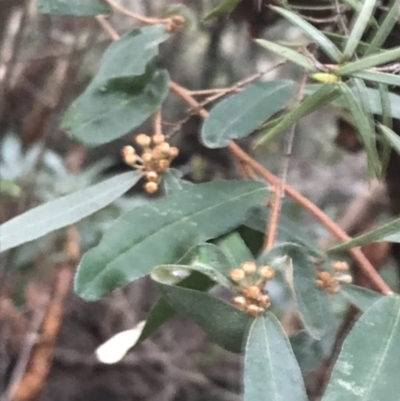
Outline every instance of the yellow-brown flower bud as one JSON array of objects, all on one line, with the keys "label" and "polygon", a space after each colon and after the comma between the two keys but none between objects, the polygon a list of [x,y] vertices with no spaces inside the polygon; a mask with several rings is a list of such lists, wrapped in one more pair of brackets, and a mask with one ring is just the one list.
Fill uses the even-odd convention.
[{"label": "yellow-brown flower bud", "polygon": [[158,187],[157,183],[153,182],[148,182],[144,184],[144,188],[147,193],[152,194],[156,192],[158,188]]},{"label": "yellow-brown flower bud", "polygon": [[258,301],[262,295],[262,293],[259,287],[255,285],[253,285],[245,288],[243,293],[246,298],[253,300]]},{"label": "yellow-brown flower bud", "polygon": [[148,135],[141,133],[136,136],[135,140],[137,144],[145,148],[149,147],[151,143],[151,139]]},{"label": "yellow-brown flower bud", "polygon": [[347,262],[343,261],[336,261],[332,263],[332,266],[335,271],[347,271],[349,270],[349,266]]},{"label": "yellow-brown flower bud", "polygon": [[260,266],[258,270],[260,276],[265,279],[268,280],[272,279],[275,275],[275,270],[270,266],[266,265],[264,266]]},{"label": "yellow-brown flower bud", "polygon": [[242,309],[244,309],[245,308],[247,303],[245,298],[241,296],[238,296],[233,299],[233,301],[234,305]]},{"label": "yellow-brown flower bud", "polygon": [[253,304],[249,304],[251,305],[247,305],[246,310],[247,313],[254,316],[258,315],[264,312],[265,311],[264,308],[258,306]]},{"label": "yellow-brown flower bud", "polygon": [[329,281],[332,277],[332,276],[329,272],[325,271],[320,271],[317,273],[317,277],[325,283],[329,282]]},{"label": "yellow-brown flower bud", "polygon": [[159,144],[158,147],[164,156],[170,156],[170,145],[166,142]]},{"label": "yellow-brown flower bud", "polygon": [[264,308],[268,308],[271,304],[271,303],[270,299],[268,295],[261,295],[260,299],[259,297],[259,302],[260,306]]},{"label": "yellow-brown flower bud", "polygon": [[158,166],[161,172],[163,172],[169,168],[170,164],[169,160],[163,159],[161,159],[160,161],[159,159]]},{"label": "yellow-brown flower bud", "polygon": [[230,276],[233,281],[238,283],[239,282],[243,280],[245,276],[245,274],[243,270],[238,268],[234,268],[236,269],[232,269],[229,274],[230,274]]},{"label": "yellow-brown flower bud", "polygon": [[159,145],[165,142],[165,136],[162,134],[157,134],[155,135],[154,135],[152,139],[154,144],[157,145]]},{"label": "yellow-brown flower bud", "polygon": [[255,273],[257,269],[256,264],[255,262],[251,261],[246,261],[241,264],[241,268],[246,274],[250,274]]},{"label": "yellow-brown flower bud", "polygon": [[173,146],[171,148],[170,146],[169,152],[169,156],[172,158],[174,158],[178,156],[179,154],[179,149],[177,147]]},{"label": "yellow-brown flower bud", "polygon": [[153,157],[151,153],[150,152],[147,152],[143,153],[141,157],[144,163],[148,163],[152,161],[153,159]]},{"label": "yellow-brown flower bud", "polygon": [[152,182],[156,182],[158,178],[158,174],[154,171],[150,171],[146,173],[145,176],[147,180],[147,181]]}]

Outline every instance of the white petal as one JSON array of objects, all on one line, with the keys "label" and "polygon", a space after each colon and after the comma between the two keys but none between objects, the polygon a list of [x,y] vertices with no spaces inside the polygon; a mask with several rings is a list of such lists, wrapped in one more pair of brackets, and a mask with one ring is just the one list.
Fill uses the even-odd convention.
[{"label": "white petal", "polygon": [[132,329],[120,332],[115,335],[109,339],[104,343],[96,349],[95,354],[98,360],[103,363],[107,364],[111,364],[119,362],[126,354],[129,350],[131,348],[135,345],[141,334],[145,325],[146,321],[141,321]]}]

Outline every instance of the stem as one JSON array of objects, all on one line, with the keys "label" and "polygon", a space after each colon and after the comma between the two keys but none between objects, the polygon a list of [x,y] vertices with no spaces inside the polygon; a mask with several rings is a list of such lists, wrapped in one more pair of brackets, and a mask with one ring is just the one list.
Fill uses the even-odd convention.
[{"label": "stem", "polygon": [[[266,250],[270,250],[274,246],[276,234],[278,228],[282,202],[285,192],[285,188],[289,167],[289,162],[292,151],[294,137],[297,123],[294,123],[288,135],[284,157],[281,168],[281,180],[279,185],[275,189],[274,197],[273,197],[270,217],[267,225],[264,246]],[[304,95],[304,90],[307,79],[307,75],[303,74],[302,78],[299,84],[295,101],[295,107],[300,103]]]},{"label": "stem", "polygon": [[106,34],[110,39],[114,41],[119,39],[120,35],[117,32],[103,15],[99,15],[95,17],[98,22]]},{"label": "stem", "polygon": [[110,5],[110,7],[114,9],[131,18],[143,23],[150,24],[156,24],[160,23],[165,22],[165,19],[153,18],[146,17],[138,14],[134,13],[120,4],[113,0],[104,0],[106,3]]},{"label": "stem", "polygon": [[158,135],[162,135],[162,123],[161,108],[160,108],[155,112],[154,117],[154,130],[153,134],[154,136]]}]

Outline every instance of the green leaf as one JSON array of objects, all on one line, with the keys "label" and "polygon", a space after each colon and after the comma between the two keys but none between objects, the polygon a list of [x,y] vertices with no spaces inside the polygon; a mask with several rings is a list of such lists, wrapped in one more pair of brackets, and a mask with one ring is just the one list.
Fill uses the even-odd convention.
[{"label": "green leaf", "polygon": [[215,282],[229,289],[234,289],[235,287],[228,278],[230,270],[234,267],[231,263],[229,259],[219,247],[213,244],[204,243],[197,246],[186,255],[185,254],[184,259],[192,259],[191,264],[190,265],[182,264],[182,260],[179,264],[159,265],[152,269],[151,274],[152,279],[160,283],[170,285],[175,285],[184,278],[188,277],[191,273],[196,271],[206,276]]},{"label": "green leaf", "polygon": [[19,245],[36,239],[42,237],[51,232],[75,223],[105,207],[121,196],[139,181],[142,175],[139,171],[131,171],[116,176],[92,186],[88,188],[46,203],[28,211],[8,221],[0,226],[0,250],[3,251],[13,248]]},{"label": "green leaf", "polygon": [[207,21],[216,17],[222,14],[229,13],[233,11],[240,2],[242,0],[219,0],[219,4],[203,17],[203,21]]},{"label": "green leaf", "polygon": [[327,294],[318,288],[315,282],[316,277],[315,272],[315,267],[311,262],[309,257],[301,247],[294,244],[287,243],[276,246],[267,253],[262,256],[263,264],[270,264],[275,268],[275,264],[268,262],[287,256],[287,260],[282,262],[280,268],[284,275],[287,282],[291,289],[298,308],[299,315],[304,327],[311,336],[316,339],[320,339],[325,333],[331,329],[334,322],[334,317]]},{"label": "green leaf", "polygon": [[[314,256],[323,256],[323,252],[321,248],[319,248],[316,242],[305,230],[303,226],[287,217],[284,213],[280,217],[277,235],[277,239],[281,242],[286,242],[295,243],[308,250],[306,251]],[[248,218],[243,224],[254,230],[264,234],[266,225],[269,218],[269,209],[265,206],[261,207],[258,207],[250,211]]]},{"label": "green leaf", "polygon": [[157,66],[158,45],[169,37],[162,25],[154,25],[139,29],[135,29],[122,36],[119,40],[112,43],[104,55],[98,73],[85,91],[69,108],[62,122],[62,128],[74,138],[90,146],[94,146],[112,141],[130,132],[146,120],[155,111],[165,98],[168,92],[169,75],[166,70],[162,69]]},{"label": "green leaf", "polygon": [[[347,63],[340,67],[336,72],[339,76],[348,75],[363,71],[373,67],[391,62],[400,58],[400,46],[388,50],[364,57],[356,61]],[[387,74],[390,75],[395,75],[393,74]]]},{"label": "green leaf", "polygon": [[[340,46],[347,41],[347,36],[336,32],[332,32],[324,31],[322,32],[334,43]],[[369,45],[369,43],[361,41],[360,41],[357,46],[356,51],[358,53],[365,53]],[[383,50],[377,50],[380,51],[385,51]]]},{"label": "green leaf", "polygon": [[268,191],[261,183],[242,181],[214,181],[214,182],[196,185],[137,208],[120,217],[105,234],[98,246],[90,250],[83,256],[75,278],[75,289],[80,296],[87,300],[95,300],[116,288],[147,274],[155,265],[175,263],[193,246],[219,236],[239,225],[250,208],[265,200]]},{"label": "green leaf", "polygon": [[238,232],[232,232],[219,239],[216,243],[221,250],[223,251],[230,261],[231,265],[231,268],[239,267],[242,262],[254,260],[253,256],[251,252],[243,240]]},{"label": "green leaf", "polygon": [[351,74],[351,76],[369,81],[387,84],[387,85],[400,86],[400,76],[394,74],[369,70],[365,70],[367,71],[361,71]]},{"label": "green leaf", "polygon": [[395,151],[396,151],[396,153],[400,154],[400,139],[399,137],[393,130],[386,126],[381,124],[377,124],[379,129]]},{"label": "green leaf", "polygon": [[269,41],[262,39],[256,39],[255,42],[262,47],[280,56],[309,71],[317,71],[317,69],[313,62],[307,57],[297,51],[284,46],[282,46],[274,42]]},{"label": "green leaf", "polygon": [[[138,344],[146,339],[164,323],[174,316],[176,312],[166,301],[162,296],[153,306],[149,313],[143,330],[135,345]],[[199,273],[195,272],[177,284],[178,286],[201,291],[207,291],[215,285],[215,283],[207,277]]]},{"label": "green leaf", "polygon": [[315,92],[308,96],[293,110],[285,114],[284,118],[264,135],[257,139],[254,145],[255,148],[272,140],[289,128],[303,117],[311,113],[317,109],[333,101],[340,94],[336,86],[336,85],[325,84],[320,87]]},{"label": "green leaf", "polygon": [[[344,101],[351,114],[353,122],[357,129],[361,141],[367,154],[368,162],[368,169],[370,174],[373,175],[379,176],[381,171],[380,163],[376,147],[375,138],[375,131],[372,125],[373,123],[358,102],[350,88],[345,84],[341,83],[339,86],[343,96]],[[360,94],[360,98],[362,98],[361,93]]]},{"label": "green leaf", "polygon": [[372,305],[383,297],[383,295],[369,289],[350,284],[342,284],[340,288],[340,292],[348,301],[359,309],[364,312],[372,306]]},{"label": "green leaf", "polygon": [[375,52],[379,51],[385,42],[388,36],[390,35],[400,16],[400,0],[393,0],[389,10],[381,21],[380,21],[378,30],[373,36],[370,41],[370,43],[364,55],[367,56]]},{"label": "green leaf", "polygon": [[306,330],[301,330],[290,336],[289,339],[294,353],[303,375],[306,375],[319,367],[325,358],[329,356],[335,339],[336,330],[333,330],[328,333],[320,340],[316,340],[309,335]]},{"label": "green leaf", "polygon": [[270,7],[283,17],[296,26],[312,41],[316,43],[326,55],[328,55],[333,61],[339,62],[343,57],[342,53],[330,39],[326,36],[318,29],[303,19],[295,13],[275,6]]},{"label": "green leaf", "polygon": [[168,169],[163,175],[162,180],[163,186],[166,193],[167,194],[173,193],[173,192],[187,188],[195,184],[185,180],[181,180],[182,174],[179,170],[175,169],[171,168],[173,169]]},{"label": "green leaf", "polygon": [[233,306],[213,297],[207,293],[175,286],[164,285],[160,284],[162,294],[165,300],[178,312],[189,317],[205,331],[214,342],[223,347],[233,352],[240,353],[242,349],[243,342],[249,326],[254,318]]},{"label": "green leaf", "polygon": [[352,27],[347,41],[343,52],[346,59],[352,57],[369,23],[375,8],[377,0],[365,0],[363,4],[361,9],[357,12],[352,23]]},{"label": "green leaf", "polygon": [[231,139],[241,138],[251,133],[256,129],[265,121],[284,107],[293,95],[295,90],[295,86],[294,82],[286,80],[279,80],[268,82],[258,82],[249,86],[240,93],[232,95],[219,103],[211,110],[203,125],[201,133],[202,139],[205,145],[210,148],[226,147]]},{"label": "green leaf", "polygon": [[[369,103],[365,104],[360,97],[359,91],[352,87],[350,88],[354,95],[357,102],[366,107],[370,107],[366,111],[372,114],[383,115],[382,104],[382,100],[380,92],[378,89],[365,87],[363,90],[363,95],[368,98],[368,102]],[[388,110],[383,111],[391,117],[396,118],[400,118],[400,96],[394,93],[387,93],[388,101]],[[307,84],[305,90],[305,94],[312,94],[322,86],[321,84]],[[333,106],[342,107],[346,107],[341,96],[332,101]]]},{"label": "green leaf", "polygon": [[372,305],[361,317],[356,323],[352,330],[343,343],[342,349],[333,371],[322,401],[335,401],[339,400],[354,401],[374,401],[378,400],[397,401],[400,393],[400,382],[398,377],[400,332],[400,298],[396,296],[386,296]]},{"label": "green leaf", "polygon": [[356,247],[362,246],[368,244],[372,242],[381,241],[396,242],[400,242],[400,218],[396,218],[380,226],[355,237],[350,240],[334,246],[328,249],[327,252],[336,252],[345,250]]},{"label": "green leaf", "polygon": [[244,367],[244,401],[286,401],[290,400],[303,401],[308,401],[302,376],[289,342],[279,322],[273,314],[267,313],[266,315],[257,317],[254,321],[250,329],[246,345]]},{"label": "green leaf", "polygon": [[102,14],[110,14],[111,10],[110,6],[101,0],[37,0],[37,6],[39,13],[47,14],[60,15],[87,16]]}]

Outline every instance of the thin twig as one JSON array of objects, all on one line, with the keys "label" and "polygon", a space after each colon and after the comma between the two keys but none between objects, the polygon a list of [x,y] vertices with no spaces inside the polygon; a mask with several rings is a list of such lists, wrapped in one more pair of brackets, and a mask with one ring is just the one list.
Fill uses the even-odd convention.
[{"label": "thin twig", "polygon": [[350,35],[349,34],[349,32],[346,23],[345,25],[344,16],[345,14],[342,9],[341,11],[341,6],[339,2],[339,0],[334,0],[335,11],[338,18],[339,19],[337,19],[343,34],[346,36]]},{"label": "thin twig", "polygon": [[[281,174],[280,173],[281,179],[279,185],[275,187],[270,216],[266,229],[266,233],[264,243],[265,250],[270,250],[274,245],[279,222],[279,218],[281,210],[282,200],[285,192],[285,188],[289,167],[290,158],[292,151],[294,137],[297,124],[295,122],[292,126],[287,138],[287,142],[283,160],[282,159]],[[303,74],[302,78],[299,84],[295,102],[296,106],[300,103],[304,95],[304,90],[307,79],[307,75]]]},{"label": "thin twig", "polygon": [[162,135],[162,123],[161,108],[160,108],[155,112],[154,117],[154,133],[153,131],[154,136],[158,135]]},{"label": "thin twig", "polygon": [[135,20],[143,23],[150,24],[156,24],[161,22],[163,21],[157,18],[151,18],[147,17],[134,13],[125,7],[113,0],[104,0],[106,3],[110,5],[110,7]]},{"label": "thin twig", "polygon": [[120,36],[117,32],[103,15],[99,15],[95,17],[98,22],[104,31],[111,40],[118,40]]}]

